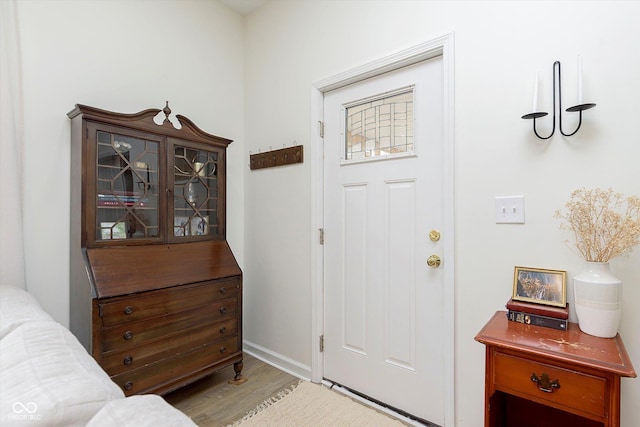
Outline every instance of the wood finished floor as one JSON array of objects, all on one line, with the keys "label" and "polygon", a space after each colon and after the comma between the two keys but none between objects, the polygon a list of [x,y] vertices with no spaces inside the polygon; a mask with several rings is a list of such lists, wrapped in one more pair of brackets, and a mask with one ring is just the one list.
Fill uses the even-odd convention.
[{"label": "wood finished floor", "polygon": [[233,423],[267,399],[285,388],[297,383],[300,379],[259,360],[245,353],[244,360],[243,377],[247,378],[246,382],[240,385],[230,385],[227,381],[233,378],[234,372],[232,367],[226,368],[210,376],[164,396],[165,400],[190,417],[199,427],[223,427]]}]

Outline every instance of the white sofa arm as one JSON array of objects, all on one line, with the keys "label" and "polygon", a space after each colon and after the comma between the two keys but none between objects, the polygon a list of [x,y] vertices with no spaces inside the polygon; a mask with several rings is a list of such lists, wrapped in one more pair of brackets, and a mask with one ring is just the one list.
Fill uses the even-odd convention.
[{"label": "white sofa arm", "polygon": [[19,326],[27,322],[45,320],[54,321],[41,307],[37,301],[33,296],[22,289],[12,286],[0,285],[0,339]]},{"label": "white sofa arm", "polygon": [[134,396],[126,398],[121,390],[86,351],[71,332],[53,320],[40,306],[35,298],[22,289],[8,286],[0,286],[0,426],[45,426],[84,427],[88,422],[90,426],[115,426],[156,427],[160,426],[191,427],[196,426],[186,415],[174,408],[157,395]]},{"label": "white sofa arm", "polygon": [[1,426],[24,425],[26,420],[30,425],[83,426],[110,400],[123,398],[124,394],[120,389],[88,354],[74,336],[64,327],[54,321],[38,321],[34,320],[20,325],[3,337],[0,341],[0,420]]},{"label": "white sofa arm", "polygon": [[124,399],[115,400],[108,403],[93,417],[87,425],[87,427],[111,427],[115,426],[124,427],[156,427],[161,426],[184,427],[191,427],[195,426],[191,419],[181,412],[166,403],[163,398],[157,395],[148,394],[150,395],[143,395],[131,396]]}]

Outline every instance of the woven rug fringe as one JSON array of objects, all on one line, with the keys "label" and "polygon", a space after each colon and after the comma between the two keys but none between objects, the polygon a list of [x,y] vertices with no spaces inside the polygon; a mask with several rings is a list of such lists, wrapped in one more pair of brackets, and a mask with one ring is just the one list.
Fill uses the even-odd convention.
[{"label": "woven rug fringe", "polygon": [[242,418],[227,426],[228,427],[236,427],[245,421],[249,419],[259,413],[265,410],[274,404],[281,400],[295,390],[304,380],[302,380],[297,383],[292,385],[273,396],[259,404],[257,407],[250,411]]}]

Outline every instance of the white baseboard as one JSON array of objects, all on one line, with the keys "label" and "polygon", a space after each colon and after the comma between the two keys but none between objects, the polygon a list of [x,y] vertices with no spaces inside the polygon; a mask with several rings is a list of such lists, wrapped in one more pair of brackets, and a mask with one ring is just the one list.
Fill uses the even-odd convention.
[{"label": "white baseboard", "polygon": [[297,361],[293,360],[271,350],[245,340],[243,343],[243,351],[262,361],[290,374],[305,380],[309,381],[311,377],[311,367],[307,365],[302,364]]}]

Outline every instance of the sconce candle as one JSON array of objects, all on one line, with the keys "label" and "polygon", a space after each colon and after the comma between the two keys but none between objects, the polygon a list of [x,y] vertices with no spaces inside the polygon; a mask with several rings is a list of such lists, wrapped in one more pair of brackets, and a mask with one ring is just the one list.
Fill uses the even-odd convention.
[{"label": "sconce candle", "polygon": [[581,56],[578,56],[578,69],[577,74],[578,94],[577,103],[578,105],[583,104],[583,95],[582,74],[582,63]]},{"label": "sconce candle", "polygon": [[533,102],[532,108],[532,112],[537,112],[538,98],[538,91],[539,93],[538,85],[539,75],[538,77],[538,72],[536,72],[534,83]]}]

